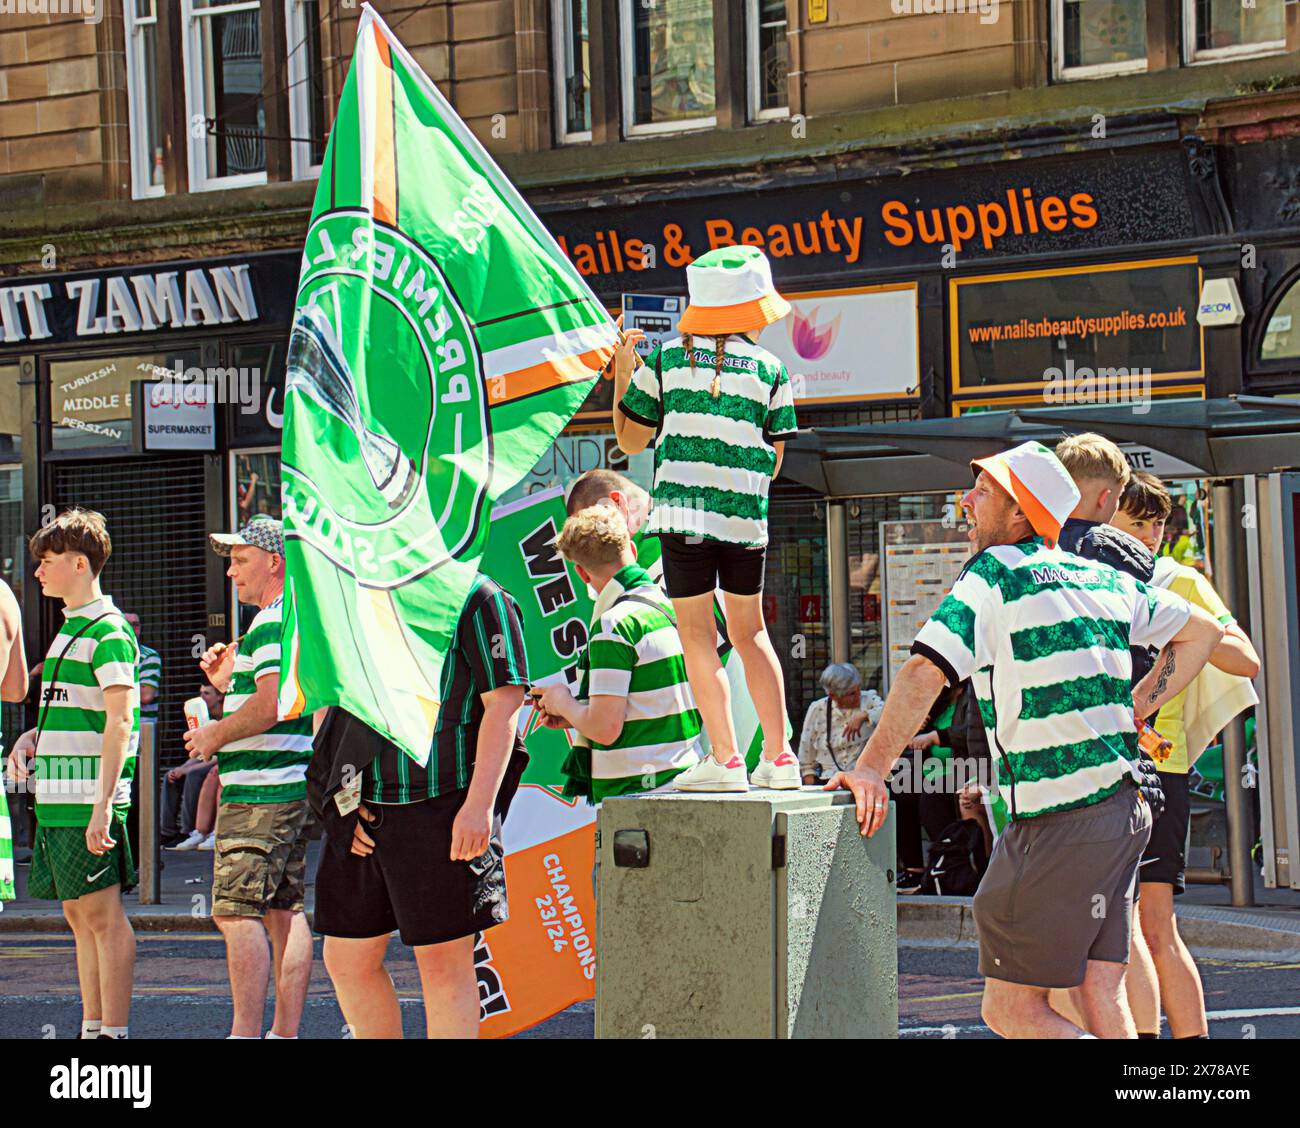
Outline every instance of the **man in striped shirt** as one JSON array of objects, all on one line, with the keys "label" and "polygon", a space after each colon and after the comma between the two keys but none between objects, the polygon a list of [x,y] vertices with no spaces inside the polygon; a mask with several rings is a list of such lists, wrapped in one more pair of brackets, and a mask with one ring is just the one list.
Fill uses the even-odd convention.
[{"label": "man in striped shirt", "polygon": [[[1102,565],[1050,547],[1080,496],[1064,467],[1047,447],[1031,442],[974,464],[977,483],[964,499],[975,555],[913,643],[913,654],[896,678],[879,723],[852,772],[838,774],[827,786],[851,789],[864,834],[874,833],[884,821],[888,793],[883,779],[944,685],[973,679],[991,748],[999,762],[999,784],[1009,790],[1013,822],[999,839],[973,905],[986,984],[982,1016],[996,1033],[1018,1037],[1082,1037],[1086,1032],[1051,1008],[1049,989],[1079,987],[1084,1016],[1095,1035],[1135,1037],[1123,989],[1138,863],[1150,833],[1151,815],[1137,787],[1135,709],[1143,716],[1179,692],[1205,663],[1223,632],[1214,620],[1176,597]],[[1153,671],[1132,688],[1129,644],[1163,647]]]},{"label": "man in striped shirt", "polygon": [[665,595],[636,560],[625,520],[613,506],[595,505],[569,517],[555,545],[559,553],[575,564],[581,579],[598,591],[589,643],[580,660],[581,679],[576,700],[563,682],[542,689],[538,698],[548,727],[572,727],[581,735],[563,769],[568,777],[565,793],[598,802],[606,797],[659,788],[699,761],[701,724],[689,684],[675,618]]},{"label": "man in striped shirt", "polygon": [[137,613],[128,610],[123,615],[135,634],[140,654],[138,673],[141,721],[157,723],[159,711],[159,697],[162,677],[161,658],[158,652],[140,641],[141,635],[141,622]]},{"label": "man in striped shirt", "polygon": [[[345,1018],[355,1038],[401,1038],[400,1004],[383,960],[393,930],[414,952],[424,990],[426,1028],[429,1038],[476,1038],[480,1008],[474,953],[476,934],[509,919],[501,825],[528,760],[517,721],[529,680],[521,614],[515,598],[482,574],[475,577],[444,660],[432,749],[424,767],[345,711],[331,708],[317,736],[317,755],[331,764],[346,750],[348,764],[362,768],[354,789],[346,786],[323,799],[330,832],[316,877],[315,928],[325,936],[324,957]],[[351,826],[350,841],[336,835],[332,806],[342,816],[341,829]]]},{"label": "man in striped shirt", "polygon": [[28,885],[29,896],[60,901],[75,940],[83,1010],[82,1037],[126,1038],[133,981],[135,938],[120,896],[136,882],[126,829],[139,732],[136,638],[122,615],[100,588],[99,576],[111,553],[111,541],[101,514],[72,508],[33,534],[29,546],[44,595],[62,600],[64,620],[44,660],[37,727],[20,737],[9,760],[12,772],[20,782],[32,774],[27,762],[34,751],[37,830]]},{"label": "man in striped shirt", "polygon": [[226,941],[234,1007],[231,1038],[260,1038],[267,991],[274,968],[275,1015],[269,1038],[296,1038],[311,970],[312,940],[304,912],[306,856],[310,818],[306,795],[306,767],[312,752],[311,718],[277,721],[282,597],[285,565],[282,524],[272,518],[254,517],[236,534],[211,534],[212,550],[231,560],[227,575],[234,580],[239,600],[260,608],[238,645],[217,644],[207,650],[199,663],[204,674],[225,697],[223,718],[185,733],[188,753],[206,760],[217,754],[222,791],[216,826],[212,915]]}]

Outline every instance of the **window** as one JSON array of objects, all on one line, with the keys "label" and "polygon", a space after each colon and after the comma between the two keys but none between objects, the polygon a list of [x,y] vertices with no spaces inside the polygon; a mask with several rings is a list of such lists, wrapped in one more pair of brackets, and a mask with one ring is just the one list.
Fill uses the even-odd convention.
[{"label": "window", "polygon": [[127,46],[126,55],[131,146],[132,190],[134,199],[162,195],[165,191],[162,107],[159,91],[158,68],[158,31],[157,0],[125,0]]},{"label": "window", "polygon": [[1184,0],[1185,37],[1189,63],[1211,62],[1229,58],[1238,58],[1284,51],[1286,46],[1284,4],[1279,0],[1257,0],[1247,3],[1242,0]]},{"label": "window", "polygon": [[225,3],[214,0],[182,0],[185,24],[184,51],[188,122],[206,122],[206,129],[189,129],[190,185],[195,191],[263,184],[266,178],[265,116],[259,0]]},{"label": "window", "polygon": [[789,53],[785,0],[747,0],[747,43],[749,102],[750,121],[788,117],[788,89]]},{"label": "window", "polygon": [[1260,347],[1260,360],[1265,362],[1295,360],[1300,358],[1300,316],[1300,279],[1290,285],[1280,300],[1273,308]]},{"label": "window", "polygon": [[116,448],[124,452],[130,451],[133,443],[132,381],[157,378],[198,364],[198,352],[191,349],[178,349],[171,352],[121,356],[97,357],[92,355],[72,360],[51,362],[49,366],[51,426],[51,448],[58,451]]},{"label": "window", "polygon": [[19,376],[20,368],[16,365],[0,365],[0,463],[21,463],[21,442],[22,426]]},{"label": "window", "polygon": [[[231,492],[229,508],[229,528],[236,531],[254,516],[265,515],[281,521],[281,461],[279,448],[262,448],[230,452],[230,472]],[[233,580],[230,584],[231,605],[234,609],[232,635],[241,635],[248,630],[259,608],[239,602]]]},{"label": "window", "polygon": [[1053,0],[1054,28],[1054,69],[1057,77],[1063,79],[1081,79],[1144,71],[1146,67],[1146,0]]},{"label": "window", "polygon": [[715,75],[712,0],[657,0],[653,5],[636,0],[623,0],[621,7],[623,109],[626,133],[631,136],[705,128],[715,125]]},{"label": "window", "polygon": [[557,139],[561,144],[591,140],[590,52],[588,21],[588,0],[552,0],[552,22],[554,66],[554,93]]},{"label": "window", "polygon": [[321,17],[319,0],[286,0],[286,18],[288,53],[288,72],[293,177],[297,179],[319,176],[327,139],[327,111],[323,78],[321,39]]}]

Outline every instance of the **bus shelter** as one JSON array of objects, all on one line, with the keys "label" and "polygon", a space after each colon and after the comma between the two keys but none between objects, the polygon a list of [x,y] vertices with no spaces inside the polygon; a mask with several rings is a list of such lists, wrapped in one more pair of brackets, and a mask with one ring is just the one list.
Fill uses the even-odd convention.
[{"label": "bus shelter", "polygon": [[1119,444],[1134,462],[1169,480],[1194,480],[1208,516],[1204,566],[1222,597],[1250,635],[1262,659],[1255,722],[1258,773],[1247,769],[1245,723],[1239,716],[1223,734],[1223,788],[1228,822],[1226,870],[1198,874],[1202,879],[1231,881],[1233,905],[1253,904],[1252,858],[1254,827],[1250,788],[1258,785],[1265,885],[1300,889],[1300,558],[1300,402],[1238,395],[1223,399],[982,413],[955,418],[809,429],[787,445],[783,473],[826,498],[829,623],[832,661],[850,661],[848,524],[855,499],[932,493],[952,496],[950,513],[957,514],[958,497],[972,484],[970,461],[1033,439],[1053,447],[1064,435],[1094,430]]}]

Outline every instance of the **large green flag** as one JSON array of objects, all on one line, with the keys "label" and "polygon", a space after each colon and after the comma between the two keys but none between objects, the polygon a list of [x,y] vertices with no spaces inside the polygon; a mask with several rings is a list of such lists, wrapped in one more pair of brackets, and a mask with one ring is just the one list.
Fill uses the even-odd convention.
[{"label": "large green flag", "polygon": [[306,242],[288,360],[283,440],[283,492],[287,569],[280,713],[290,718],[328,704],[340,704],[425,763],[439,707],[442,662],[484,548],[492,503],[529,471],[584,400],[617,339],[608,314],[509,181],[373,10],[366,5],[326,154]]}]

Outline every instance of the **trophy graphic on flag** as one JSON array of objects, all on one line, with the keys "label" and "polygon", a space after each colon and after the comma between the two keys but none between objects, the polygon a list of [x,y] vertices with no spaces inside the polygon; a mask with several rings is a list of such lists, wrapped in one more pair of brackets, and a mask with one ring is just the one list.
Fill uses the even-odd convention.
[{"label": "trophy graphic on flag", "polygon": [[286,371],[286,392],[299,391],[347,425],[358,440],[361,455],[375,488],[393,510],[400,509],[414,489],[417,478],[415,464],[404,455],[397,443],[365,426],[352,372],[339,344],[333,325],[320,306],[312,304],[298,310],[289,347]]}]

